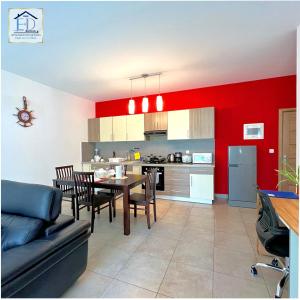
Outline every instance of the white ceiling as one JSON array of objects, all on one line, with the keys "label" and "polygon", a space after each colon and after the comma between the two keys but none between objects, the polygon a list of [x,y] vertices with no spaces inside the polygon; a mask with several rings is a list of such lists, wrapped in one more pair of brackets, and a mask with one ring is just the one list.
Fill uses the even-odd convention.
[{"label": "white ceiling", "polygon": [[[94,100],[100,101],[130,96],[130,83],[127,77],[150,72],[163,72],[160,89],[164,92],[287,75],[296,73],[296,28],[300,23],[300,2],[294,2],[21,2],[2,2],[2,68],[59,89]],[[43,45],[33,44],[9,44],[7,34],[7,11],[13,7],[33,7],[44,8],[45,19],[44,23],[45,41]],[[144,80],[133,81],[134,95],[142,95],[144,91]],[[148,78],[147,83],[147,93],[157,93],[157,78]]]}]

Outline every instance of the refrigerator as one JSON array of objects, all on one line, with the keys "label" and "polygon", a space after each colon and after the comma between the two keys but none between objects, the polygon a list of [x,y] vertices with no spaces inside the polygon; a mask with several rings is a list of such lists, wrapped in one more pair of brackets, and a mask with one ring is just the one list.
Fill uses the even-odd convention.
[{"label": "refrigerator", "polygon": [[256,146],[228,146],[228,175],[229,193],[228,204],[231,206],[243,207],[248,208],[256,208],[256,199],[257,177],[257,155]]}]

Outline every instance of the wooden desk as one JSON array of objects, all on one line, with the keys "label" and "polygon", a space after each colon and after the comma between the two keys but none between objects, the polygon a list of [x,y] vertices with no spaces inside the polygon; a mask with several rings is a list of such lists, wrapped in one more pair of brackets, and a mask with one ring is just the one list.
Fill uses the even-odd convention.
[{"label": "wooden desk", "polygon": [[295,200],[283,198],[280,198],[270,197],[270,199],[275,210],[279,217],[285,224],[288,228],[292,230],[298,235],[299,235],[299,200]]}]

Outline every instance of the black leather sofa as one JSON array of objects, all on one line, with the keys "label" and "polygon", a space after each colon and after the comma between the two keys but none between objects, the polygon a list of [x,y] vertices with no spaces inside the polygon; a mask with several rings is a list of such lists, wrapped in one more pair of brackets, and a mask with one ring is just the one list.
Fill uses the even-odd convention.
[{"label": "black leather sofa", "polygon": [[59,297],[68,289],[85,270],[87,263],[88,241],[90,234],[90,223],[86,221],[74,221],[73,217],[60,214],[61,208],[62,194],[60,190],[47,186],[2,180],[1,185],[1,289],[2,297],[26,298],[31,297],[49,298]]}]

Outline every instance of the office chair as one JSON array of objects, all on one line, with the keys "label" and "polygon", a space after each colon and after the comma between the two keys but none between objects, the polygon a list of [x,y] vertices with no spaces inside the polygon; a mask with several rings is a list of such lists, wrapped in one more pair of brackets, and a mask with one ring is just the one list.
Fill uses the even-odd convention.
[{"label": "office chair", "polygon": [[[275,298],[280,298],[282,294],[284,285],[287,280],[289,276],[289,232],[288,228],[284,227],[279,224],[279,219],[276,214],[268,195],[258,191],[260,201],[262,206],[259,212],[258,219],[256,225],[256,229],[258,237],[264,247],[269,253],[279,257],[285,258],[285,266],[279,259],[275,258],[273,259],[271,264],[257,263],[251,266],[251,272],[253,276],[257,275],[257,267],[261,267],[275,270],[282,273],[282,277],[277,285],[276,293],[275,294]],[[280,268],[279,264],[283,265]]]}]

